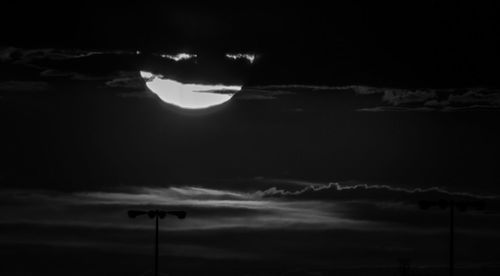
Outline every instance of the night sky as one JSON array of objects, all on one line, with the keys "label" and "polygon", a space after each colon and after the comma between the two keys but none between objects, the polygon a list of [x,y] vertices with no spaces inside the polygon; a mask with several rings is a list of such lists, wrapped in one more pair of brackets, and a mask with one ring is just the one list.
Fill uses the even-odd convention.
[{"label": "night sky", "polygon": [[[273,4],[269,1],[202,5],[191,2],[164,3],[22,3],[2,5],[0,56],[0,275],[153,275],[154,221],[145,217],[127,218],[127,209],[185,210],[188,215],[183,221],[170,216],[160,221],[160,275],[402,275],[401,264],[410,263],[410,275],[448,275],[448,209],[420,210],[419,200],[485,203],[485,209],[455,210],[455,275],[498,275],[500,271],[500,196],[498,159],[500,155],[500,80],[499,5],[493,2],[416,2],[362,4],[354,1],[332,4]],[[148,88],[140,70],[184,83],[240,85],[244,87],[223,105],[200,110],[186,110],[164,102]],[[226,54],[253,54],[254,60],[226,58]],[[186,52],[197,57],[176,61],[167,57]]]}]

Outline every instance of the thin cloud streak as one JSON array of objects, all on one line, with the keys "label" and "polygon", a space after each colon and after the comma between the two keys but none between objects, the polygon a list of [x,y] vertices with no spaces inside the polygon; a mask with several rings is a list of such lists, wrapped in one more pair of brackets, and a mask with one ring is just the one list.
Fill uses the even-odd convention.
[{"label": "thin cloud streak", "polygon": [[180,61],[193,59],[197,58],[197,55],[195,54],[183,53],[180,53],[176,54],[159,54],[160,57],[163,58],[172,60],[177,62]]},{"label": "thin cloud streak", "polygon": [[0,91],[5,92],[24,92],[39,91],[43,91],[48,90],[50,86],[47,82],[37,81],[3,81],[5,82],[0,82]]},{"label": "thin cloud streak", "polygon": [[[41,191],[2,191],[0,198],[9,199],[5,201],[5,205],[19,209],[15,218],[6,213],[0,214],[0,222],[19,221],[85,224],[109,227],[110,223],[125,228],[130,227],[131,222],[123,218],[125,210],[133,208],[146,209],[155,208],[188,210],[189,220],[171,226],[177,230],[245,228],[252,229],[277,229],[285,227],[289,229],[340,229],[363,230],[370,224],[370,229],[397,229],[393,226],[389,227],[386,222],[374,220],[373,215],[365,214],[358,208],[368,206],[376,212],[386,212],[393,209],[410,211],[416,208],[414,200],[424,196],[445,197],[450,196],[468,199],[482,199],[493,203],[498,201],[497,195],[479,195],[462,192],[451,192],[441,187],[418,188],[404,188],[387,185],[350,184],[330,183],[326,184],[297,180],[258,179],[261,183],[266,181],[274,186],[265,189],[247,192],[195,186],[151,187],[131,187],[121,191],[100,191],[76,192],[69,194]],[[81,215],[70,219],[61,216],[65,210]],[[397,219],[388,217],[389,221],[397,224]],[[290,188],[277,188],[280,183]],[[292,188],[298,185],[299,189]]]},{"label": "thin cloud streak", "polygon": [[247,60],[250,64],[253,64],[256,58],[256,55],[254,54],[237,53],[235,54],[228,53],[224,56],[226,56],[226,58],[232,59],[234,60],[243,59]]},{"label": "thin cloud streak", "polygon": [[[124,208],[143,208],[188,209],[192,210],[190,219],[176,226],[182,229],[251,228],[264,229],[286,227],[297,228],[342,228],[363,228],[366,222],[359,220],[352,220],[335,216],[335,204],[308,200],[298,202],[274,198],[263,198],[257,193],[241,193],[237,192],[195,187],[174,187],[172,188],[138,188],[128,192],[82,192],[69,195],[46,194],[42,192],[36,192],[27,194],[16,193],[19,200],[16,205],[23,209],[29,209],[30,207],[20,203],[42,204],[46,206],[56,206],[60,209],[71,208],[76,206],[89,207],[94,206],[104,208],[102,213],[93,219],[88,218],[88,214],[82,217],[82,221],[86,221],[96,224],[112,219],[122,225],[124,220],[118,217],[117,213],[124,212]],[[215,209],[219,215],[206,218],[196,215],[208,212]],[[38,221],[36,213],[43,212],[40,208],[33,215],[26,211],[26,219]],[[233,214],[225,211],[236,210],[248,210],[247,214]],[[11,193],[8,197],[13,198],[15,193]],[[3,220],[13,219],[4,216]],[[57,214],[52,219],[58,220]],[[21,210],[17,213],[23,214]]]},{"label": "thin cloud streak", "polygon": [[[313,238],[317,235],[329,235],[324,237],[337,244],[345,239],[355,239],[369,235],[371,243],[402,232],[406,235],[435,237],[446,232],[444,226],[434,222],[442,217],[444,212],[420,212],[415,204],[403,201],[411,197],[434,193],[439,195],[456,194],[441,188],[402,188],[385,185],[322,183],[301,180],[254,178],[255,183],[262,189],[242,191],[215,187],[189,186],[155,187],[129,187],[98,191],[79,191],[68,193],[38,190],[0,190],[0,228],[9,233],[13,241],[28,244],[36,244],[41,236],[50,245],[68,247],[80,245],[70,242],[85,233],[92,233],[93,237],[81,239],[82,245],[91,248],[116,248],[144,250],[142,238],[150,233],[153,225],[149,218],[130,219],[125,215],[128,209],[147,209],[186,210],[189,216],[184,220],[168,217],[162,221],[162,232],[171,237],[179,236],[180,240],[164,245],[174,249],[171,254],[181,256],[199,256],[213,258],[205,253],[220,247],[214,240],[214,236],[229,233],[246,236],[264,243],[279,243],[285,232],[290,242],[301,243],[296,237],[309,233]],[[475,223],[473,228],[461,229],[461,235],[488,235],[494,238],[498,235],[488,228],[499,223],[489,223],[496,218],[470,216],[465,218]],[[247,252],[229,244],[225,245],[217,255],[223,259],[242,253],[241,258],[252,258],[259,255],[257,249]],[[320,237],[311,246],[323,246]],[[22,232],[15,229],[31,229]],[[10,241],[0,241],[4,245]],[[15,213],[6,211],[16,209]],[[268,233],[277,233],[270,237]],[[33,229],[38,229],[34,236]]]}]

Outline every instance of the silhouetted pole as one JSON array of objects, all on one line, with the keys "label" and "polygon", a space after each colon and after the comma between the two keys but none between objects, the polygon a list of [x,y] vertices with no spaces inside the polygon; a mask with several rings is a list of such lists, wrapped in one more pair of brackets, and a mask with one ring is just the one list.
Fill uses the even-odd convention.
[{"label": "silhouetted pole", "polygon": [[455,208],[458,208],[459,211],[465,212],[468,208],[472,207],[477,210],[484,210],[485,203],[481,201],[463,201],[445,200],[444,199],[437,201],[431,201],[423,200],[419,202],[420,208],[426,210],[433,206],[438,206],[442,209],[450,208],[450,212],[449,214],[450,218],[449,225],[449,275],[454,276],[454,268],[455,264],[454,259],[454,213]]},{"label": "silhouetted pole", "polygon": [[128,215],[131,219],[141,215],[148,215],[148,217],[152,219],[155,218],[155,254],[154,271],[154,275],[157,276],[158,274],[158,269],[159,249],[159,219],[164,219],[167,214],[175,216],[179,219],[184,219],[186,216],[186,212],[182,211],[172,211],[152,210],[148,211],[134,210],[129,210]]},{"label": "silhouetted pole", "polygon": [[155,238],[155,276],[159,275],[158,274],[158,267],[159,243],[158,237],[159,235],[159,220],[158,216],[155,217],[156,221]]},{"label": "silhouetted pole", "polygon": [[454,213],[455,205],[454,200],[450,201],[450,215],[449,244],[449,274],[450,276],[454,276]]}]

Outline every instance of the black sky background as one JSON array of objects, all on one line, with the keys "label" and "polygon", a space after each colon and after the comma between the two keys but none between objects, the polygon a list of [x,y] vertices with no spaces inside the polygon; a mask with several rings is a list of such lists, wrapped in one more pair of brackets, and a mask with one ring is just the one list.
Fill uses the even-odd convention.
[{"label": "black sky background", "polygon": [[[399,258],[411,258],[413,274],[446,275],[447,258],[447,212],[418,210],[419,199],[486,200],[488,210],[457,214],[457,275],[497,275],[499,266],[498,179],[500,86],[498,75],[498,3],[420,1],[396,3],[349,2],[284,4],[246,1],[237,3],[199,4],[192,2],[132,3],[48,2],[2,4],[0,52],[0,240],[1,274],[19,275],[146,275],[152,263],[152,223],[148,219],[129,221],[124,212],[131,208],[186,209],[189,217],[184,221],[162,220],[161,271],[175,275],[397,275]],[[212,110],[189,112],[170,107],[148,91],[138,73],[141,69],[188,81],[241,83],[245,88],[229,102]],[[197,61],[174,62],[160,58],[160,53],[197,52]],[[226,52],[256,53],[256,63],[223,59]]]}]

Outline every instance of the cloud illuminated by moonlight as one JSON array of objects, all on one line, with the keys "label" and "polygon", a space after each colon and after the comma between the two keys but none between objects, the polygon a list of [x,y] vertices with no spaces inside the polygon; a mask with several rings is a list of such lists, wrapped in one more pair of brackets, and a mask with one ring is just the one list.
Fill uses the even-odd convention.
[{"label": "cloud illuminated by moonlight", "polygon": [[227,58],[236,60],[239,59],[245,59],[252,64],[255,60],[256,56],[253,54],[244,54],[240,53],[234,54],[229,54],[229,53],[225,55],[226,57]]},{"label": "cloud illuminated by moonlight", "polygon": [[197,57],[197,55],[195,54],[183,53],[179,53],[174,55],[164,54],[159,55],[163,58],[171,59],[172,60],[176,61],[187,60],[192,59]]},{"label": "cloud illuminated by moonlight", "polygon": [[163,101],[181,108],[188,109],[203,109],[219,105],[230,100],[236,93],[240,91],[242,86],[238,86],[236,85],[230,86],[219,84],[214,85],[196,84],[185,84],[174,80],[163,78],[163,76],[154,74],[149,72],[141,71],[140,73],[142,78],[146,81],[146,86]]}]

